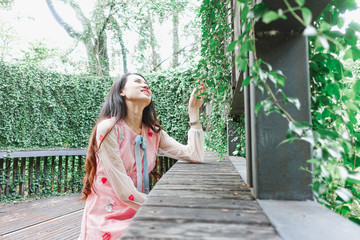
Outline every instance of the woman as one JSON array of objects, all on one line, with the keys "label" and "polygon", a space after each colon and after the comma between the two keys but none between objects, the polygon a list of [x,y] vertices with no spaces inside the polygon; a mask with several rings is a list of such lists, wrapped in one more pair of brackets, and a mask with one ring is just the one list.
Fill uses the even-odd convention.
[{"label": "woman", "polygon": [[[194,96],[195,88],[189,100],[189,115],[191,128],[188,133],[188,145],[182,145],[167,135],[158,123],[152,101],[152,94],[144,77],[139,74],[130,73],[124,75],[114,82],[104,103],[99,117],[92,131],[89,143],[85,166],[86,172],[84,183],[82,200],[86,200],[82,222],[80,239],[119,239],[123,231],[130,223],[135,213],[144,202],[149,191],[149,174],[154,167],[157,153],[178,159],[183,159],[194,162],[202,162],[204,154],[204,136],[199,118],[199,109],[203,103],[203,98],[198,99]],[[200,92],[204,92],[204,86],[200,85]]]}]

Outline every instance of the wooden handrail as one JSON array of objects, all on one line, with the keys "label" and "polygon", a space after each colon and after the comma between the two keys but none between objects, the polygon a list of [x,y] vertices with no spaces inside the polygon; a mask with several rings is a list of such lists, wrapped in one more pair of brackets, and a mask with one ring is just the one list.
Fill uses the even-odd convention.
[{"label": "wooden handrail", "polygon": [[[87,149],[57,149],[55,150],[37,150],[15,151],[11,152],[5,151],[0,151],[0,199],[10,195],[17,197],[23,197],[29,195],[43,195],[51,193],[80,192],[82,188],[82,182],[85,171],[84,167]],[[151,188],[161,177],[176,161],[176,160],[162,156],[158,156],[154,170],[150,174],[150,184]]]}]

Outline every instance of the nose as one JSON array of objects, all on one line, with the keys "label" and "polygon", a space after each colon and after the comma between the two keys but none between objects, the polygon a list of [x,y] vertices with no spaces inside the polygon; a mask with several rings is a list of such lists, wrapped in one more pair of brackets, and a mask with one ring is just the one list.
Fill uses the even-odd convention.
[{"label": "nose", "polygon": [[142,87],[147,88],[145,89],[149,90],[149,86],[145,83],[143,83]]}]

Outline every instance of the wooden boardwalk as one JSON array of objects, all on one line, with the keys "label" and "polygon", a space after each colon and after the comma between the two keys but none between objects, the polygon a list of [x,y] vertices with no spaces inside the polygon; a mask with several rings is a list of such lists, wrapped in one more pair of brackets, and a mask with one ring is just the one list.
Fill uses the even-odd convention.
[{"label": "wooden boardwalk", "polygon": [[11,240],[24,239],[29,240],[52,239],[77,239],[80,233],[80,226],[83,209],[84,204],[78,201],[80,194],[69,194],[71,195],[64,196],[45,198],[28,202],[10,205],[0,206],[0,239],[7,239]]},{"label": "wooden boardwalk", "polygon": [[151,192],[146,203],[137,213],[131,225],[123,235],[122,239],[237,239],[280,239],[267,217],[253,197],[249,189],[229,159],[227,158],[220,162],[215,154],[207,153],[205,157],[205,162],[201,164],[193,164],[185,162],[178,162],[164,175]]},{"label": "wooden boardwalk", "polygon": [[[214,154],[207,153],[203,164],[194,164],[183,162],[178,162],[164,175],[151,192],[146,203],[138,212],[132,224],[124,235],[122,239],[244,239],[280,239],[268,219],[254,199],[250,191],[229,159],[218,162],[218,157]],[[80,232],[80,225],[84,203],[78,201],[80,194],[72,194],[67,196],[46,198],[24,203],[0,206],[0,239],[77,239]]]}]

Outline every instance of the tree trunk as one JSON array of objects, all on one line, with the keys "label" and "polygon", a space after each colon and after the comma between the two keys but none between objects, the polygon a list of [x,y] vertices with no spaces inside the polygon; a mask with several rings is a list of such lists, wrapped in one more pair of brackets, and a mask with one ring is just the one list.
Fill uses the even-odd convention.
[{"label": "tree trunk", "polygon": [[173,52],[173,56],[172,67],[175,68],[178,66],[179,66],[178,51],[179,53],[179,36],[178,32],[179,28],[179,13],[175,11],[174,10],[173,17]]},{"label": "tree trunk", "polygon": [[149,12],[148,19],[148,26],[149,28],[150,44],[152,54],[151,59],[152,57],[152,64],[154,71],[159,70],[159,63],[158,65],[159,56],[157,52],[157,43],[154,32],[152,20],[150,13]]}]

